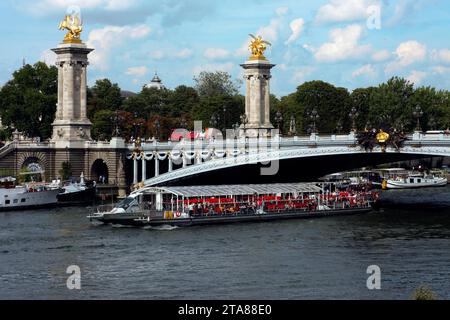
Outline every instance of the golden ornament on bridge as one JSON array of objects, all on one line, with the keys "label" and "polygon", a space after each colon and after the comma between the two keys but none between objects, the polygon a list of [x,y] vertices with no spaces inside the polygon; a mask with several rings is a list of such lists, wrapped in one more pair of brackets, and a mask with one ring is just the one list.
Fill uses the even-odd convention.
[{"label": "golden ornament on bridge", "polygon": [[59,25],[59,29],[62,30],[68,30],[68,32],[65,36],[64,39],[64,43],[81,43],[80,35],[83,30],[83,28],[81,18],[79,13],[74,13],[71,15],[66,15],[64,19]]},{"label": "golden ornament on bridge", "polygon": [[389,139],[390,135],[386,132],[384,132],[381,128],[380,131],[376,136],[377,141],[380,143],[384,143]]},{"label": "golden ornament on bridge", "polygon": [[267,60],[264,55],[265,50],[267,49],[267,45],[271,46],[271,43],[268,42],[262,39],[261,35],[256,37],[254,35],[250,34],[248,35],[253,39],[250,44],[249,46],[250,52],[251,50],[252,55],[249,60]]}]

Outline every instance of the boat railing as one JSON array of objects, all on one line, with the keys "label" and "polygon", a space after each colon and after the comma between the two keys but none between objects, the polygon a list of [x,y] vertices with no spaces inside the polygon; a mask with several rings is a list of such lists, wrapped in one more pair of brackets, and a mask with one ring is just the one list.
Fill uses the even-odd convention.
[{"label": "boat railing", "polygon": [[96,213],[107,213],[112,211],[115,207],[116,206],[112,204],[108,204],[106,205],[98,205],[96,208]]}]

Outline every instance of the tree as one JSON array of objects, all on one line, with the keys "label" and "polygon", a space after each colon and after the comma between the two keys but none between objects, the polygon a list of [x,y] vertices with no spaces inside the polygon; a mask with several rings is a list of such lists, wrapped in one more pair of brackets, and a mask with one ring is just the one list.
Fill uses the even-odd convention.
[{"label": "tree", "polygon": [[[346,88],[338,88],[328,83],[321,81],[309,81],[311,82],[306,82],[297,88],[296,94],[296,98],[299,108],[303,109],[303,115],[302,128],[308,128],[313,121],[310,116],[314,109],[317,111],[319,118],[316,119],[316,126],[319,132],[330,133],[335,131],[338,121],[345,119],[347,120],[351,105],[350,96]],[[348,122],[343,124],[345,129],[349,129]]]},{"label": "tree", "polygon": [[221,71],[211,72],[203,71],[196,77],[194,77],[195,87],[200,97],[227,96],[232,96],[237,94],[241,85],[240,81],[233,81],[231,76],[229,73]]},{"label": "tree", "polygon": [[13,78],[4,85],[0,92],[0,114],[3,124],[11,129],[13,127],[30,137],[39,137],[43,139],[49,138],[52,132],[51,125],[54,120],[56,110],[57,94],[57,76],[58,72],[56,66],[48,67],[44,62],[39,62],[33,65],[26,65],[13,73]]},{"label": "tree", "polygon": [[379,128],[389,126],[402,126],[407,130],[412,130],[414,127],[413,110],[414,106],[412,98],[414,91],[413,84],[403,78],[393,77],[386,82],[379,85],[372,93],[370,98],[368,119],[375,127]]},{"label": "tree", "polygon": [[92,124],[93,122],[92,131],[92,136],[94,139],[103,140],[105,139],[108,140],[111,138],[114,128],[114,122],[115,112],[111,110],[105,109],[104,110],[100,110],[96,112],[92,118]]},{"label": "tree", "polygon": [[114,84],[108,79],[100,79],[102,80],[97,80],[94,86],[88,90],[88,114],[89,118],[92,118],[95,112],[106,109],[115,111],[120,109],[123,103],[123,100],[120,87],[115,82]]}]

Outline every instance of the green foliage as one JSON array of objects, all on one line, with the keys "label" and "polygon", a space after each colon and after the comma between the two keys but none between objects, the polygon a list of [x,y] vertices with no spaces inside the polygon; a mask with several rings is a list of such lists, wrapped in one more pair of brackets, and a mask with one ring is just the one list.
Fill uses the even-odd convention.
[{"label": "green foliage", "polygon": [[[317,129],[323,133],[331,133],[335,131],[338,121],[345,121],[351,108],[351,104],[350,95],[346,88],[338,88],[328,83],[321,81],[311,81],[300,85],[297,89],[295,98],[296,102],[297,110],[295,114],[301,114],[302,118],[300,122],[302,128],[306,129],[311,124],[312,120],[310,117],[311,112],[315,109],[318,113],[319,117],[316,122]],[[344,129],[349,129],[349,123],[348,121],[344,123]]]},{"label": "green foliage", "polygon": [[[93,124],[92,133],[93,139],[109,139],[114,131],[117,116],[120,135],[127,139],[137,135],[147,138],[157,136],[167,140],[172,129],[180,127],[184,121],[191,130],[195,120],[203,121],[203,127],[210,127],[212,115],[218,120],[216,124],[218,129],[231,128],[240,121],[240,115],[244,113],[245,98],[239,94],[241,82],[233,80],[228,72],[208,72],[204,71],[194,78],[195,87],[181,85],[172,90],[168,89],[144,88],[137,95],[123,99],[119,86],[107,79],[98,80],[92,88],[88,88],[88,116]],[[419,105],[423,112],[420,123],[423,130],[450,128],[450,92],[445,90],[439,91],[429,87],[413,88],[413,84],[402,78],[394,77],[376,87],[358,88],[349,93],[347,89],[338,87],[323,81],[312,81],[301,84],[296,91],[280,98],[271,95],[271,122],[276,125],[275,117],[278,110],[282,115],[281,129],[283,133],[288,133],[291,117],[295,117],[297,134],[305,134],[312,123],[310,115],[313,110],[317,110],[319,117],[315,122],[319,133],[326,134],[337,132],[338,123],[342,126],[340,132],[348,132],[353,125],[349,113],[354,107],[359,114],[355,119],[357,129],[362,130],[369,125],[375,129],[387,125],[410,132],[415,128],[417,120],[413,115],[414,109]],[[0,115],[5,128],[0,133],[0,140],[4,140],[11,135],[13,127],[30,136],[39,136],[44,139],[50,137],[56,108],[57,96],[57,69],[40,62],[32,66],[27,65],[15,72],[11,80],[0,89]]]},{"label": "green foliage", "polygon": [[51,137],[51,124],[54,119],[56,109],[57,95],[57,67],[48,67],[44,62],[38,62],[32,66],[26,65],[13,73],[13,78],[3,86],[0,92],[0,115],[4,126],[13,127],[31,137],[39,136],[43,139]]},{"label": "green foliage", "polygon": [[72,175],[72,167],[70,163],[71,162],[63,162],[61,165],[61,169],[59,170],[59,174],[63,182],[69,179]]},{"label": "green foliage", "polygon": [[221,71],[211,72],[203,71],[196,77],[194,77],[195,87],[200,97],[227,96],[232,96],[238,94],[241,83],[236,81],[233,82],[230,74],[226,72]]},{"label": "green foliage", "polygon": [[438,300],[438,297],[429,287],[425,286],[421,286],[415,290],[412,295],[411,299],[414,300]]}]

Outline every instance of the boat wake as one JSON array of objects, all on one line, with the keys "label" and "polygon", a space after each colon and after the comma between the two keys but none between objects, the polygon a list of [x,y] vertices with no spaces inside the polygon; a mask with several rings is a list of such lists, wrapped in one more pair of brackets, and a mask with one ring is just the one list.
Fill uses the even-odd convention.
[{"label": "boat wake", "polygon": [[155,226],[157,227],[151,226],[146,226],[141,229],[147,230],[151,230],[166,231],[171,231],[179,228],[178,226],[166,225],[163,225],[159,226]]}]

